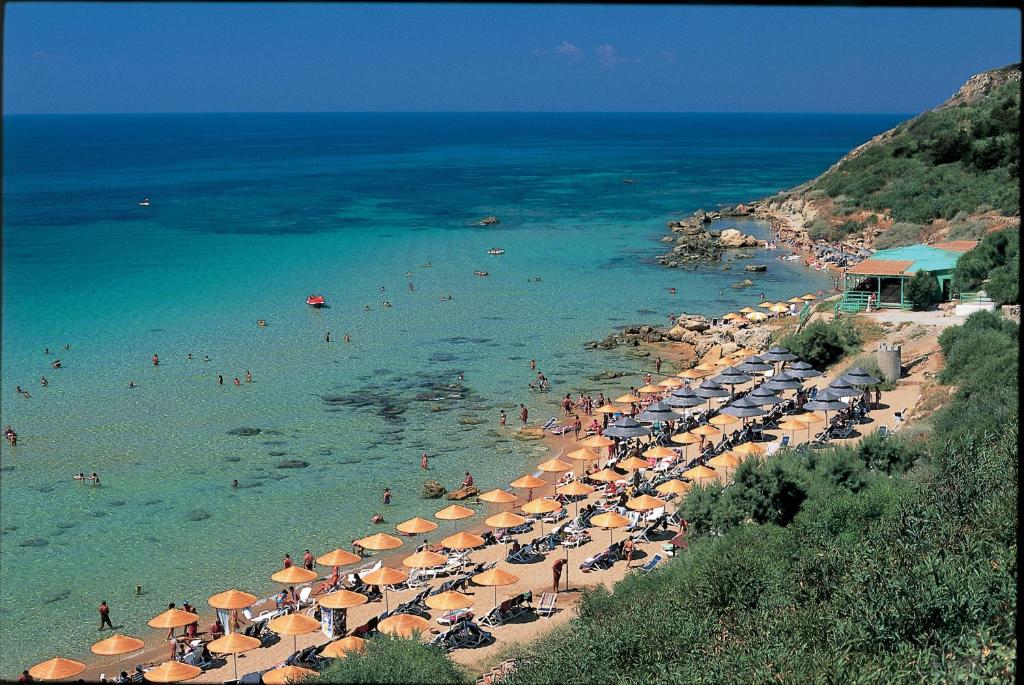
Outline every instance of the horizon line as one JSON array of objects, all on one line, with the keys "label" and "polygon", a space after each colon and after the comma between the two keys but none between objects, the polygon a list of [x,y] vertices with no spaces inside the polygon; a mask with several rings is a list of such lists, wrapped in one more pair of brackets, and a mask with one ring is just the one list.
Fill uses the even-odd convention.
[{"label": "horizon line", "polygon": [[235,115],[300,114],[478,114],[482,115],[495,114],[690,114],[723,115],[748,114],[767,115],[815,114],[826,115],[915,115],[931,109],[915,112],[858,110],[854,111],[826,111],[822,110],[788,111],[727,110],[715,111],[685,110],[319,110],[183,111],[143,112],[136,111],[116,112],[29,112],[3,113],[2,117],[29,116],[117,116],[121,115],[142,116],[191,115]]}]

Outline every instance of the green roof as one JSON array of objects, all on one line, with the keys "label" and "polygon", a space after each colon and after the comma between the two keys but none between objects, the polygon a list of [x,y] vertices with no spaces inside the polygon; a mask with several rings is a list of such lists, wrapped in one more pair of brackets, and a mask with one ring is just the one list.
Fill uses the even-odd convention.
[{"label": "green roof", "polygon": [[922,269],[931,272],[954,269],[962,254],[919,244],[875,252],[870,259],[896,261],[910,261],[914,263],[904,270],[908,273],[915,273]]}]

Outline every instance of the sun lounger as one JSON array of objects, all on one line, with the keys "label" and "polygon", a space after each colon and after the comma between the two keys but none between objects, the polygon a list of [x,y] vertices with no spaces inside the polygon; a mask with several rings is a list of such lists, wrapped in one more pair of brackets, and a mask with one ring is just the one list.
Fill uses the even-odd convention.
[{"label": "sun lounger", "polygon": [[557,600],[557,594],[553,592],[546,592],[542,594],[541,599],[536,611],[541,616],[546,618],[549,617],[555,613],[555,607]]},{"label": "sun lounger", "polygon": [[517,552],[512,552],[507,556],[506,561],[513,563],[526,563],[541,555],[535,549],[531,543],[521,547]]},{"label": "sun lounger", "polygon": [[485,625],[491,627],[498,627],[503,624],[511,610],[512,600],[509,599],[494,607],[480,620],[480,625]]},{"label": "sun lounger", "polygon": [[648,561],[637,569],[641,572],[648,572],[654,569],[663,558],[661,554],[655,554]]},{"label": "sun lounger", "polygon": [[475,623],[471,620],[465,620],[456,624],[456,631],[452,638],[453,643],[453,648],[474,648],[483,644],[493,639],[492,634],[482,629]]},{"label": "sun lounger", "polygon": [[473,612],[470,609],[462,608],[448,611],[437,618],[437,621],[440,625],[453,626],[459,622],[465,620],[471,620],[474,616]]},{"label": "sun lounger", "polygon": [[556,511],[549,513],[542,518],[542,521],[546,523],[556,523],[561,520],[567,517],[567,513],[564,507]]},{"label": "sun lounger", "polygon": [[563,435],[566,433],[574,430],[574,426],[566,424],[567,425],[560,425],[551,429],[550,432],[554,435]]},{"label": "sun lounger", "polygon": [[548,421],[543,424],[542,429],[547,430],[551,429],[557,422],[556,417],[551,417]]},{"label": "sun lounger", "polygon": [[425,612],[429,609],[425,604],[425,600],[430,592],[430,588],[426,588],[410,599],[398,605],[393,613],[400,614],[409,614]]}]

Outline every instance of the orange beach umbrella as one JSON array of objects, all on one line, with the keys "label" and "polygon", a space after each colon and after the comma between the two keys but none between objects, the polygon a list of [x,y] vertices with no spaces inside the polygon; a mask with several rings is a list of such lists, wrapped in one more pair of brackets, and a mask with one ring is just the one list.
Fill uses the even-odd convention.
[{"label": "orange beach umbrella", "polygon": [[411,568],[431,568],[443,565],[447,562],[448,557],[428,550],[423,550],[403,559],[402,565]]},{"label": "orange beach umbrella", "polygon": [[590,479],[602,482],[611,482],[623,479],[623,475],[618,473],[611,469],[605,468],[589,476]]},{"label": "orange beach umbrella", "polygon": [[342,566],[351,564],[360,561],[361,557],[344,549],[338,548],[317,558],[317,563],[326,566]]},{"label": "orange beach umbrella", "polygon": [[629,471],[633,471],[650,468],[650,464],[646,460],[635,457],[630,457],[620,461],[616,465],[615,467]]},{"label": "orange beach umbrella", "polygon": [[494,587],[495,606],[497,604],[497,587],[510,585],[519,581],[519,577],[498,568],[494,568],[471,577],[472,582],[477,585]]},{"label": "orange beach umbrella", "polygon": [[310,677],[317,674],[315,670],[290,665],[286,665],[263,673],[261,682],[270,685],[285,685],[289,683],[297,683]]},{"label": "orange beach umbrella", "polygon": [[660,508],[665,506],[666,501],[647,495],[642,495],[631,499],[626,502],[626,507],[633,510],[642,511],[649,511]]},{"label": "orange beach umbrella", "polygon": [[185,626],[198,621],[198,615],[175,608],[173,609],[168,609],[147,622],[150,627],[161,629],[171,629]]},{"label": "orange beach umbrella", "polygon": [[483,545],[485,541],[482,537],[466,532],[460,532],[443,539],[440,544],[444,547],[449,549],[456,550],[472,549]]},{"label": "orange beach umbrella", "polygon": [[261,646],[261,641],[257,638],[246,636],[239,633],[230,633],[208,643],[207,647],[212,653],[219,654],[232,654],[233,667],[235,680],[237,680],[237,654],[255,649]]},{"label": "orange beach umbrella", "polygon": [[401,546],[403,543],[401,539],[384,533],[378,533],[373,535],[362,538],[356,541],[359,546],[369,550],[380,551],[394,549]]},{"label": "orange beach umbrella", "polygon": [[428,596],[425,601],[426,605],[433,609],[444,611],[449,611],[468,608],[475,603],[474,599],[458,592],[452,591],[447,591],[436,595]]},{"label": "orange beach umbrella", "polygon": [[119,634],[115,634],[105,639],[95,643],[90,647],[90,651],[95,654],[103,656],[117,656],[133,652],[142,649],[145,645],[143,640],[136,638]]},{"label": "orange beach umbrella", "polygon": [[417,633],[424,634],[428,632],[430,627],[430,622],[416,614],[395,614],[381,621],[378,626],[378,630],[383,633],[392,634],[401,637],[410,637]]},{"label": "orange beach umbrella", "polygon": [[31,676],[36,679],[41,680],[58,680],[71,677],[77,675],[86,669],[86,665],[80,662],[60,657],[55,657],[35,665],[28,669]]},{"label": "orange beach umbrella", "polygon": [[521,489],[532,489],[546,485],[547,485],[547,482],[532,475],[528,474],[510,483],[510,487]]},{"label": "orange beach umbrella", "polygon": [[388,586],[398,584],[407,580],[409,576],[406,572],[388,567],[382,567],[361,577],[366,584],[380,586],[384,591],[386,612],[389,608],[388,601]]},{"label": "orange beach umbrella", "polygon": [[202,673],[201,668],[176,661],[169,661],[163,663],[159,666],[143,673],[144,679],[151,682],[164,683],[180,682],[193,679]]},{"label": "orange beach umbrella", "polygon": [[459,520],[473,516],[476,513],[472,510],[462,506],[453,504],[435,513],[434,517],[441,520]]},{"label": "orange beach umbrella", "polygon": [[251,606],[259,600],[255,595],[235,589],[230,589],[223,592],[212,595],[207,599],[210,606],[216,609],[223,609],[227,610],[242,609]]},{"label": "orange beach umbrella", "polygon": [[291,566],[272,574],[271,579],[278,583],[287,584],[297,584],[311,582],[319,576],[316,572],[295,566]]},{"label": "orange beach umbrella", "polygon": [[612,440],[602,435],[593,435],[578,442],[578,444],[584,447],[591,448],[609,447],[616,443]]},{"label": "orange beach umbrella", "polygon": [[513,494],[501,489],[495,489],[479,495],[479,500],[496,504],[501,504],[514,503],[518,498]]},{"label": "orange beach umbrella", "polygon": [[355,636],[348,636],[332,642],[325,646],[320,655],[330,658],[342,658],[351,652],[359,653],[365,651],[367,642],[363,639]]},{"label": "orange beach umbrella", "polygon": [[368,601],[368,597],[364,594],[342,589],[330,593],[320,598],[317,602],[321,607],[331,609],[347,609],[364,604]]},{"label": "orange beach umbrella", "polygon": [[566,462],[556,458],[553,458],[542,463],[537,466],[538,470],[546,472],[557,473],[567,472],[573,470],[573,466]]},{"label": "orange beach umbrella", "polygon": [[396,530],[401,533],[412,535],[421,534],[435,530],[438,526],[436,523],[419,517],[415,517],[396,525]]}]

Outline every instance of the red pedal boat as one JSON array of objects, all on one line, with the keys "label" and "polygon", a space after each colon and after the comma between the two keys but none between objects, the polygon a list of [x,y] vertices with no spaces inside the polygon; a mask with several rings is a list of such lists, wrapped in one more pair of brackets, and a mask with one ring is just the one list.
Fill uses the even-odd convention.
[{"label": "red pedal boat", "polygon": [[325,298],[320,295],[309,295],[306,301],[307,305],[317,308],[323,307],[325,303]]}]

